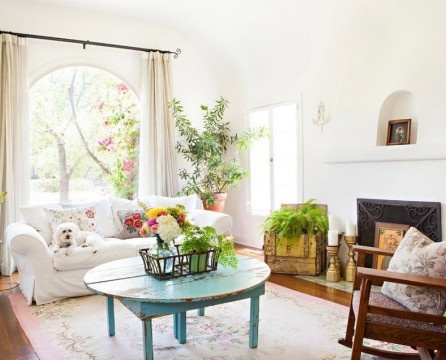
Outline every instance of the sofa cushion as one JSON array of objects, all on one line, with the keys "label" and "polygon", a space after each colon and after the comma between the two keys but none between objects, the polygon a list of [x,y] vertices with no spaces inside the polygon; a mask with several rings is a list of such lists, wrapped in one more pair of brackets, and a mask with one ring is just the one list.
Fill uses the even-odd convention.
[{"label": "sofa cushion", "polygon": [[118,210],[117,213],[119,219],[122,227],[122,229],[118,231],[114,237],[121,239],[127,239],[141,237],[140,232],[141,227],[142,228],[143,224],[146,220],[146,215],[144,211],[140,209],[136,209],[134,210]]},{"label": "sofa cushion", "polygon": [[44,208],[53,209],[62,209],[62,206],[59,204],[46,204],[44,205],[29,205],[20,207],[20,211],[25,222],[37,230],[46,242],[49,245],[52,241],[52,234],[53,232],[46,214]]},{"label": "sofa cushion", "polygon": [[74,203],[62,204],[62,207],[66,209],[79,208],[89,207],[93,207],[97,215],[98,222],[103,231],[103,237],[113,237],[119,229],[113,217],[111,204],[108,199],[104,199],[95,202],[81,203]]},{"label": "sofa cushion", "polygon": [[98,247],[96,252],[94,254],[91,248],[76,247],[71,255],[65,255],[62,253],[56,253],[53,257],[53,268],[59,271],[66,271],[82,269],[89,269],[107,262],[129,257],[139,256],[139,250],[143,248],[149,248],[157,241],[153,238],[137,238],[124,241],[114,238],[106,238],[104,240],[105,244]]},{"label": "sofa cushion", "polygon": [[123,229],[123,227],[118,215],[118,211],[129,210],[136,210],[134,209],[142,210],[140,206],[139,205],[137,200],[130,200],[122,198],[111,198],[110,201],[112,215],[118,231]]},{"label": "sofa cushion", "polygon": [[[446,242],[434,242],[415,228],[411,227],[407,232],[398,247],[389,264],[388,270],[396,272],[442,278],[446,276]],[[388,282],[385,282],[382,287],[382,293],[405,306],[411,310],[431,314],[440,315],[444,313],[446,308],[446,292],[444,291],[414,286]]]},{"label": "sofa cushion", "polygon": [[60,209],[55,209],[43,208],[46,214],[50,223],[51,228],[54,232],[59,225],[65,222],[74,222],[78,226],[81,231],[86,231],[95,232],[102,236],[103,236],[103,231],[99,224],[97,215],[94,207],[86,207],[84,208]]}]

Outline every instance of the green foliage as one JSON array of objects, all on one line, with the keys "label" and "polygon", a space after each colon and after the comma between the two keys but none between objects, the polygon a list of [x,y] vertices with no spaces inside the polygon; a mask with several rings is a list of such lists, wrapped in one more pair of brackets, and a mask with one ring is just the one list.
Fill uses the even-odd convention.
[{"label": "green foliage", "polygon": [[179,174],[180,179],[184,180],[185,184],[180,191],[180,195],[186,195],[195,193],[206,199],[207,205],[212,205],[216,200],[213,194],[237,188],[248,175],[248,171],[244,170],[237,154],[230,156],[229,151],[231,145],[236,145],[239,150],[243,152],[248,151],[253,141],[269,135],[268,131],[264,128],[247,130],[240,135],[230,133],[229,122],[224,122],[223,117],[229,103],[226,99],[221,97],[212,108],[202,105],[203,117],[203,131],[198,130],[184,114],[183,107],[179,101],[174,99],[169,105],[177,128],[182,139],[176,143],[176,149],[190,165],[190,169],[180,169]]},{"label": "green foliage", "polygon": [[[60,183],[59,192],[68,191],[68,186],[62,190],[62,184],[72,182],[77,179],[86,179],[98,189],[107,191],[111,184],[116,196],[133,197],[136,186],[139,131],[139,114],[136,98],[126,85],[104,71],[85,67],[69,67],[52,72],[38,81],[31,89],[32,118],[31,127],[33,179],[57,179]],[[70,183],[69,189],[74,190]]]},{"label": "green foliage", "polygon": [[106,97],[102,98],[98,105],[98,109],[101,113],[103,120],[103,124],[105,131],[105,136],[99,140],[97,149],[103,156],[107,154],[109,158],[108,167],[109,171],[105,174],[108,180],[112,183],[114,190],[116,196],[132,199],[136,194],[137,169],[139,149],[139,122],[137,119],[138,110],[136,105],[133,101],[132,95],[126,84],[120,83],[112,86]]},{"label": "green foliage", "polygon": [[204,253],[210,249],[221,250],[218,260],[219,264],[226,267],[229,266],[236,269],[238,265],[238,259],[236,255],[233,243],[228,237],[222,234],[218,234],[214,228],[210,226],[201,227],[197,226],[191,226],[185,232],[185,236],[181,248],[181,253],[187,254],[192,253]]},{"label": "green foliage", "polygon": [[280,209],[273,212],[269,215],[263,224],[263,230],[275,234],[280,237],[285,238],[293,238],[298,237],[303,234],[312,235],[317,234],[326,234],[328,227],[328,218],[324,209],[322,209],[315,204],[314,203],[315,199],[309,199],[301,207],[296,210],[285,208]]}]

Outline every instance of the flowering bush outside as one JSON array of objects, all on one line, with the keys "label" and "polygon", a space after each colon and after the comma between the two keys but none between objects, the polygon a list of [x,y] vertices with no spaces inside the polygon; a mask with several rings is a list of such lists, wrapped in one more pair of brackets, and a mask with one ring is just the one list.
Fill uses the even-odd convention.
[{"label": "flowering bush outside", "polygon": [[97,106],[97,110],[102,114],[103,120],[103,125],[106,130],[107,136],[98,141],[98,151],[105,153],[109,153],[115,160],[111,170],[107,175],[108,179],[113,185],[116,196],[132,199],[136,191],[138,149],[139,141],[139,123],[136,118],[136,106],[130,102],[130,91],[126,84],[120,83],[116,85],[114,96],[107,99],[101,100]]}]

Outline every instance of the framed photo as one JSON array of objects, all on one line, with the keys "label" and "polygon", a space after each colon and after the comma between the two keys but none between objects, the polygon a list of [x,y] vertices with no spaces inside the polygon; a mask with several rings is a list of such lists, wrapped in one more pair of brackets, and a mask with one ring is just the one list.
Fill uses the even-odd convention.
[{"label": "framed photo", "polygon": [[396,145],[409,144],[410,142],[411,123],[411,119],[403,119],[401,120],[393,120],[389,121],[388,126],[387,140],[386,145]]},{"label": "framed photo", "polygon": [[[391,250],[396,250],[400,242],[409,228],[409,225],[401,224],[387,223],[377,222],[375,230],[375,242],[374,246],[380,248]],[[391,258],[387,256],[375,256],[373,266],[377,269],[387,270],[390,259]]]}]

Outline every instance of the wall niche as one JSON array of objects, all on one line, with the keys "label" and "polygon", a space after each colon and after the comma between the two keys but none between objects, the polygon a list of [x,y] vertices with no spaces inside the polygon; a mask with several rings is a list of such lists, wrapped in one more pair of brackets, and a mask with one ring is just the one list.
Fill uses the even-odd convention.
[{"label": "wall niche", "polygon": [[[388,126],[388,122],[391,120],[411,119],[411,127],[410,144],[417,144],[417,139],[418,117],[418,112],[414,95],[410,91],[404,90],[398,90],[389,95],[384,101],[381,107],[379,117],[377,132],[377,137],[376,146],[386,146]],[[397,145],[401,147],[405,145]]]}]

